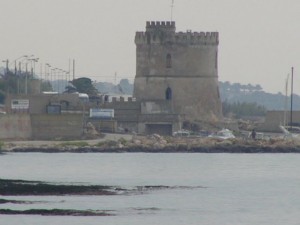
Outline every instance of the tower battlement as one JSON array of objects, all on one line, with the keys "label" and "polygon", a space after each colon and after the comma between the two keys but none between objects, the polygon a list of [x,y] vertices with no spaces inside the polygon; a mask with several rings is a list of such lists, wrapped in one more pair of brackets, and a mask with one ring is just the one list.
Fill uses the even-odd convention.
[{"label": "tower battlement", "polygon": [[166,41],[180,44],[199,45],[218,45],[219,41],[219,33],[217,32],[182,32],[174,33],[174,35],[170,36],[166,39],[162,39],[159,35],[153,33],[145,32],[136,32],[135,39],[135,43],[138,44],[162,44]]},{"label": "tower battlement", "polygon": [[175,42],[178,43],[193,44],[206,45],[218,45],[219,41],[219,33],[217,32],[193,32],[187,31],[189,32],[179,32],[175,34]]},{"label": "tower battlement", "polygon": [[175,22],[173,21],[147,21],[146,24],[146,31],[149,32],[153,31],[154,30],[159,30],[157,29],[161,30],[175,32],[176,27],[175,26]]},{"label": "tower battlement", "polygon": [[219,41],[219,36],[218,32],[194,32],[190,31],[184,32],[175,32],[176,29],[174,21],[146,21],[146,32],[136,32],[135,41],[136,44],[163,44],[167,42],[176,44],[199,45],[218,45]]}]

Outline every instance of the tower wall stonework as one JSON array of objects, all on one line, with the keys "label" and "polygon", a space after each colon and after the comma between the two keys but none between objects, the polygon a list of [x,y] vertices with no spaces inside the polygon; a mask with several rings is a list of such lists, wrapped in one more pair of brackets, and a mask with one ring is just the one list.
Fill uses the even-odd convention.
[{"label": "tower wall stonework", "polygon": [[219,36],[217,32],[175,32],[175,22],[146,22],[146,32],[136,32],[135,40],[136,48],[136,75],[134,85],[134,97],[139,100],[163,100],[167,98],[166,93],[167,88],[171,90],[171,95],[169,100],[172,102],[174,112],[184,115],[186,119],[197,120],[208,120],[212,118],[221,118],[222,115],[221,104],[218,87],[218,52]]}]

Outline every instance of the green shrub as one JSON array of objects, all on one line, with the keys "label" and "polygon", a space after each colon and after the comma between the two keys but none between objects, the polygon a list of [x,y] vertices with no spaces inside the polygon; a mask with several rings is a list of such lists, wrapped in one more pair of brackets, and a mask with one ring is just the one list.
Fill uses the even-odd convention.
[{"label": "green shrub", "polygon": [[126,139],[122,138],[121,138],[117,141],[120,143],[125,146],[128,142]]},{"label": "green shrub", "polygon": [[106,140],[108,141],[100,142],[95,146],[100,147],[116,147],[118,144],[118,142],[113,140]]}]

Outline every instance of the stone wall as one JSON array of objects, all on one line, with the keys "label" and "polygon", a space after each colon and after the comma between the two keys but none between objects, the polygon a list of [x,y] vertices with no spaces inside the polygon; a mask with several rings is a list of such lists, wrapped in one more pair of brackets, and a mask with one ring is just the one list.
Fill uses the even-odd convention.
[{"label": "stone wall", "polygon": [[106,109],[114,109],[114,113],[115,115],[114,120],[116,120],[116,127],[115,131],[120,132],[128,131],[129,132],[138,132],[138,120],[140,112],[141,106],[140,107],[140,102],[135,101],[131,98],[128,99],[128,101],[124,101],[124,99],[117,100],[115,97],[112,102],[106,102],[102,104],[97,106],[98,107]]},{"label": "stone wall", "polygon": [[[112,102],[90,102],[84,103],[78,99],[78,96],[71,94],[55,94],[26,95],[11,95],[6,100],[6,109],[9,114],[17,116],[23,114],[30,118],[31,131],[26,138],[39,139],[57,139],[80,138],[83,132],[83,121],[90,122],[101,132],[132,132],[145,134],[147,131],[147,126],[152,128],[150,130],[159,130],[159,126],[163,128],[168,127],[168,133],[171,134],[171,131],[179,129],[179,115],[173,112],[173,102],[164,100],[144,101],[136,101],[130,97],[126,102],[123,97],[119,99],[113,98]],[[114,117],[109,121],[103,118],[89,118],[89,108],[114,109]],[[24,99],[29,101],[29,109],[23,112],[18,110],[13,111],[11,107],[11,103],[13,99]],[[47,105],[59,105],[61,108],[61,114],[47,114]],[[17,138],[21,135],[11,135],[12,138]]]},{"label": "stone wall", "polygon": [[158,100],[154,101],[142,101],[141,104],[141,114],[172,114],[173,112],[172,101],[161,100]]},{"label": "stone wall", "polygon": [[32,139],[42,139],[46,140],[53,139],[77,139],[81,137],[83,133],[83,116],[79,114],[58,115],[37,114],[31,115],[32,133]]},{"label": "stone wall", "polygon": [[50,94],[38,94],[26,95],[22,94],[18,95],[9,95],[6,97],[5,104],[5,109],[7,113],[18,113],[18,111],[11,108],[11,103],[13,99],[24,99],[29,100],[29,109],[25,111],[30,114],[43,114],[47,113],[47,105],[61,105],[61,109],[64,110],[81,110],[83,109],[83,105],[82,101],[80,101],[78,94],[58,94],[52,93]]},{"label": "stone wall", "polygon": [[27,139],[31,138],[32,135],[31,122],[30,116],[27,114],[15,114],[11,115],[7,114],[8,115],[0,115],[0,139]]},{"label": "stone wall", "polygon": [[0,115],[0,139],[20,139],[24,140],[29,139],[43,139],[41,140],[62,139],[77,139],[81,137],[83,132],[83,119],[82,115],[75,114],[61,115],[57,115],[37,114],[33,115],[25,114],[9,114],[5,115]]},{"label": "stone wall", "polygon": [[[271,132],[281,132],[280,128],[279,127],[280,125],[284,125],[284,111],[268,111],[266,117],[265,121],[262,125],[258,127],[259,130]],[[293,111],[293,125],[298,124],[298,127],[300,124],[300,111]],[[287,111],[286,114],[286,123],[289,124],[291,116],[289,111]]]},{"label": "stone wall", "polygon": [[[141,114],[139,117],[138,129],[138,133],[143,134],[151,134],[153,130],[158,130],[156,131],[162,130],[159,132],[155,132],[164,135],[172,135],[173,132],[179,130],[180,128],[180,118],[178,114]],[[151,129],[151,131],[146,127],[150,128],[149,127],[155,128],[156,126],[156,129]]]},{"label": "stone wall", "polygon": [[[137,46],[137,54],[136,77],[196,77],[217,77],[217,46],[199,45],[177,45],[174,43],[170,46],[167,44],[151,45],[147,45]],[[168,68],[166,59],[168,54],[170,55],[171,59],[170,65]]]},{"label": "stone wall", "polygon": [[144,78],[140,77],[135,79],[135,92],[139,93],[143,92],[149,99],[154,100],[158,100],[160,101],[165,99],[165,92],[168,87],[171,87],[172,91],[172,98],[170,101],[173,107],[174,112],[184,115],[186,119],[196,120],[200,121],[201,120],[209,121],[215,119],[219,119],[221,116],[221,106],[218,89],[215,79],[188,77],[174,78]]}]

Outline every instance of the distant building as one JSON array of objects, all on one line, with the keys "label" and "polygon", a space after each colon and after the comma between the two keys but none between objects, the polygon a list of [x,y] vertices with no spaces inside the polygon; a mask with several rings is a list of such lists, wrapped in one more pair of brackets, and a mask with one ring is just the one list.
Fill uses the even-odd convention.
[{"label": "distant building", "polygon": [[286,126],[290,128],[291,124],[294,129],[293,132],[295,132],[300,133],[300,128],[299,130],[300,124],[300,111],[293,111],[292,116],[292,124],[291,123],[291,115],[290,111],[273,110],[271,111],[267,111],[267,113],[265,117],[265,121],[258,126],[258,130],[268,132],[281,132],[282,134],[282,129],[281,131],[280,126]]},{"label": "distant building", "polygon": [[219,37],[218,32],[212,32],[202,33],[188,31],[184,33],[182,32],[175,33],[175,22],[146,22],[146,32],[136,32],[135,38],[136,50],[136,75],[134,83],[134,97],[139,101],[159,101],[166,100],[172,107],[173,113],[178,113],[185,119],[202,121],[212,120],[210,119],[219,120],[222,116],[221,101],[218,86],[218,51]]}]

